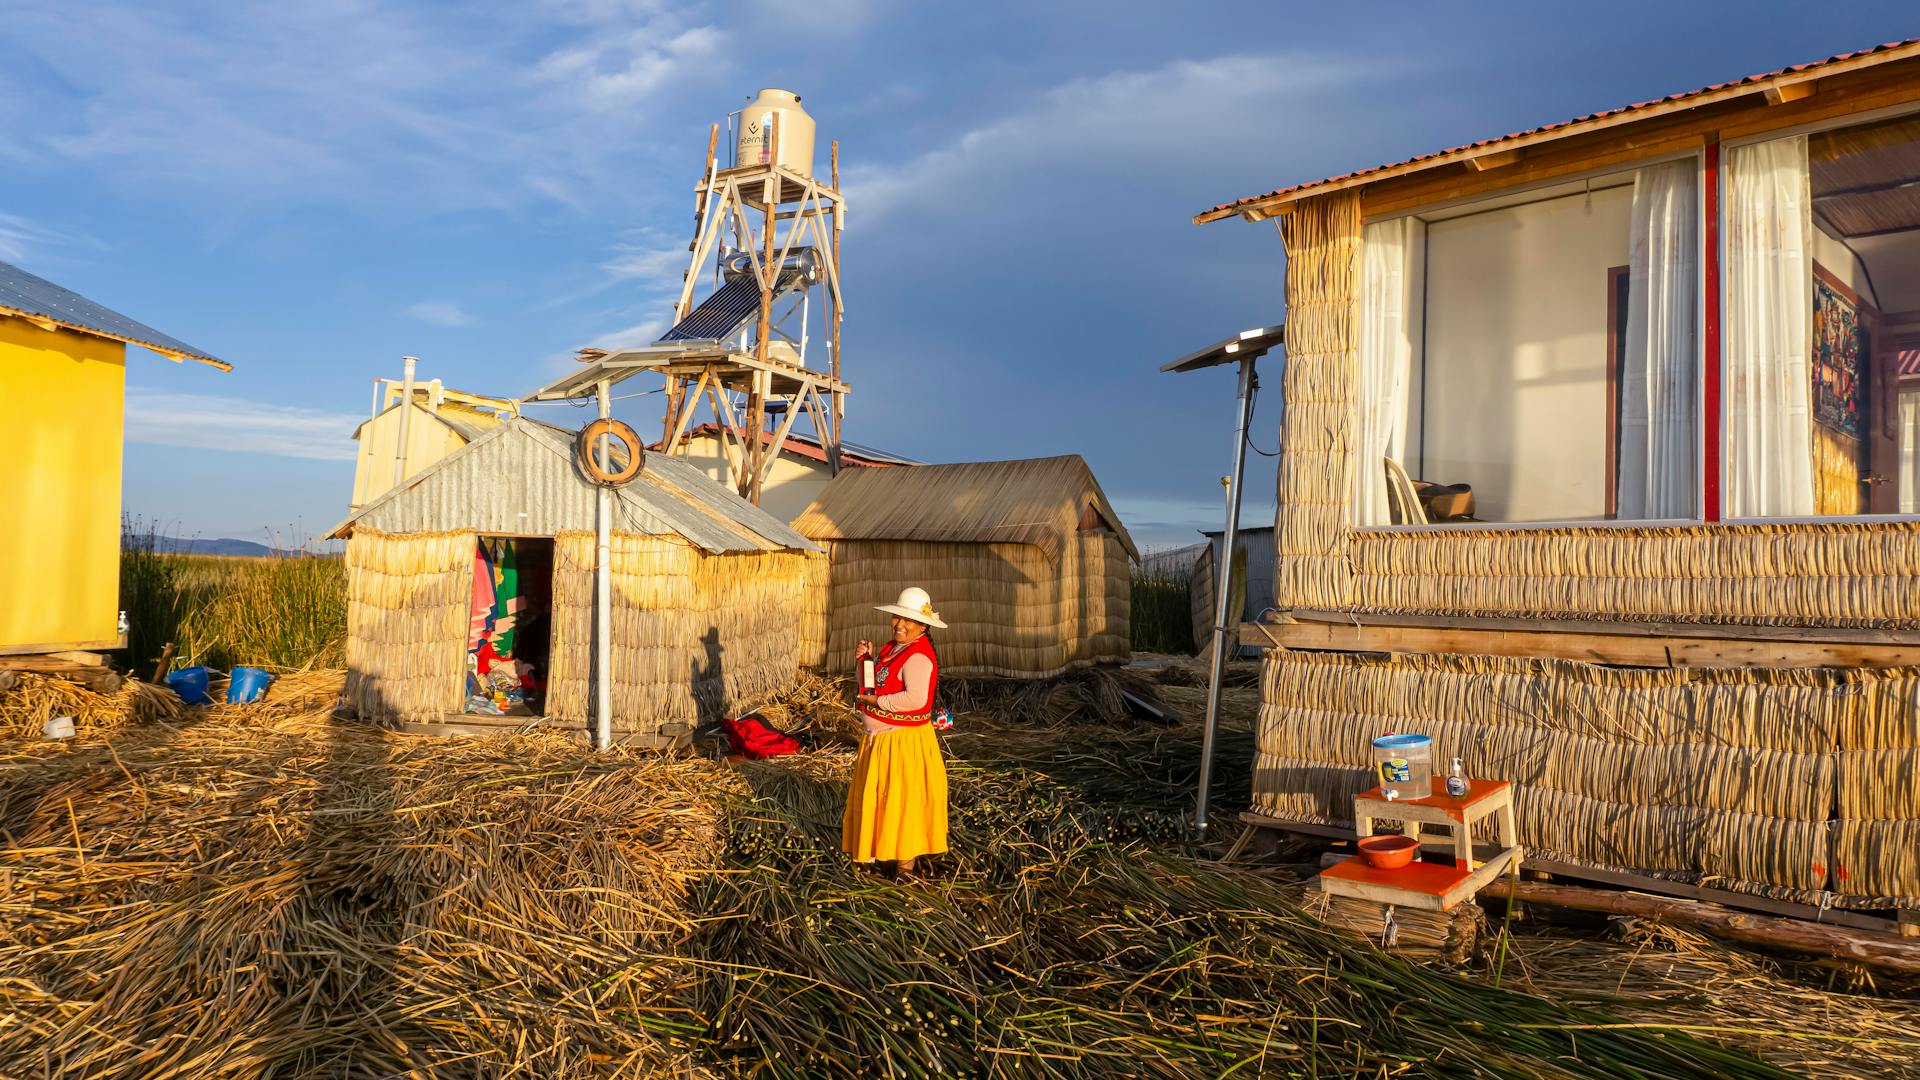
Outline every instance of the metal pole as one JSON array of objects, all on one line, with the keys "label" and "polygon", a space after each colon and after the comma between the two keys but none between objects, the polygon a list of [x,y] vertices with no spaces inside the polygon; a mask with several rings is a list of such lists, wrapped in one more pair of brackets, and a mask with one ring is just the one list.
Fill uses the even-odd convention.
[{"label": "metal pole", "polygon": [[1195,828],[1198,840],[1205,841],[1209,824],[1207,814],[1218,712],[1225,665],[1226,631],[1231,598],[1231,576],[1237,542],[1247,432],[1251,417],[1255,356],[1241,359],[1238,389],[1239,411],[1235,435],[1233,465],[1222,550],[1220,554],[1216,611],[1212,635],[1213,658],[1204,728],[1195,817]]},{"label": "metal pole", "polygon": [[[595,749],[609,749],[612,741],[611,692],[611,635],[610,545],[613,510],[613,491],[605,486],[598,486],[596,503],[595,596],[594,726],[593,741]],[[597,386],[598,412],[601,419],[610,418],[610,395],[607,381],[603,380]],[[597,449],[602,470],[610,470],[609,436],[601,436]],[[629,454],[637,449],[629,447]]]},{"label": "metal pole", "polygon": [[405,356],[401,410],[395,457],[393,487],[399,487],[406,478],[407,463],[410,437],[410,422],[412,398],[415,386],[415,377],[417,357]]}]

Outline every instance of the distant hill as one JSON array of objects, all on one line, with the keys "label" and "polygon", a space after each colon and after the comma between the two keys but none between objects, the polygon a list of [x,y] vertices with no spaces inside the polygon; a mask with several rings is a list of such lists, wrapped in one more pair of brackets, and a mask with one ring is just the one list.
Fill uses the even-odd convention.
[{"label": "distant hill", "polygon": [[190,539],[155,535],[151,537],[143,536],[137,537],[143,546],[150,538],[155,552],[244,557],[282,557],[301,553],[272,548],[256,542],[232,538],[205,539],[201,538]]}]

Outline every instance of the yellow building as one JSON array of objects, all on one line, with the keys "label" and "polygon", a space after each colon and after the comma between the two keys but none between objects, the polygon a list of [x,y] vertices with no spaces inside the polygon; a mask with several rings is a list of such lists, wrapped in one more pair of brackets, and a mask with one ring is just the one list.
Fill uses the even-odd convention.
[{"label": "yellow building", "polygon": [[[373,415],[353,433],[357,446],[355,481],[349,510],[356,511],[378,498],[402,479],[411,477],[467,445],[517,412],[514,402],[445,388],[438,379],[413,384],[411,409],[401,407],[407,392],[402,381],[382,378],[376,392]],[[407,452],[400,454],[403,438]]]},{"label": "yellow building", "polygon": [[0,472],[0,501],[9,527],[0,530],[0,655],[121,647],[125,642],[119,627],[119,570],[126,343],[138,344],[176,361],[191,359],[228,371],[230,364],[14,266],[0,262],[0,399],[8,407],[9,462]]}]

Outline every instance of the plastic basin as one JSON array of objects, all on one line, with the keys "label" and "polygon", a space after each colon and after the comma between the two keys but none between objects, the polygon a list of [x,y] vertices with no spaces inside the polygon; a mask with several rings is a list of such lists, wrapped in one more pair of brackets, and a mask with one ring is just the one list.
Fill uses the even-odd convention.
[{"label": "plastic basin", "polygon": [[1359,840],[1358,848],[1362,857],[1373,867],[1384,870],[1398,869],[1410,865],[1418,849],[1418,843],[1412,837],[1401,835],[1380,835]]}]

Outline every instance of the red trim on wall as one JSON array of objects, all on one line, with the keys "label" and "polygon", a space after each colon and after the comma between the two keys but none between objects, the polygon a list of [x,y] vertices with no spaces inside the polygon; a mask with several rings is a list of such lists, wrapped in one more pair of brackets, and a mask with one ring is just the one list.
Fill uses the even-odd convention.
[{"label": "red trim on wall", "polygon": [[1704,311],[1703,324],[1704,399],[1703,416],[1703,516],[1707,522],[1718,522],[1722,516],[1722,388],[1719,175],[1719,142],[1711,139],[1705,144],[1703,188],[1704,249],[1703,270]]}]

